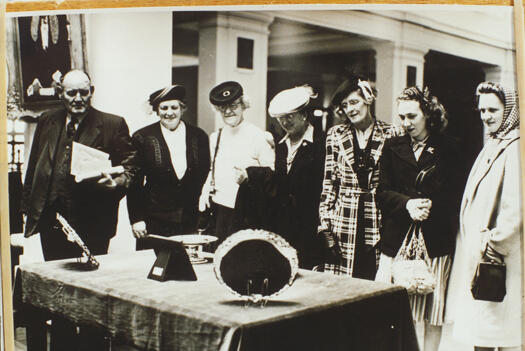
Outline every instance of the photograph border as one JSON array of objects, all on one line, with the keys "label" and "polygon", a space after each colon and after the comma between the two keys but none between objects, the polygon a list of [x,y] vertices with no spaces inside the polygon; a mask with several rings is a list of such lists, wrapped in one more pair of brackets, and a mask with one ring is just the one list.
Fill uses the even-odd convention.
[{"label": "photograph border", "polygon": [[[12,18],[6,18],[6,13],[59,11],[57,12],[95,9],[158,8],[169,7],[175,10],[180,7],[190,7],[196,6],[215,7],[247,5],[267,5],[266,0],[181,0],[177,1],[167,0],[101,0],[97,1],[89,0],[59,0],[55,1],[12,1],[5,4],[0,13],[1,34],[3,43],[0,53],[0,60],[6,61],[6,22]],[[519,101],[522,107],[520,114],[520,119],[525,121],[525,57],[524,48],[525,42],[524,9],[522,0],[434,0],[430,3],[424,0],[402,1],[377,0],[370,2],[363,0],[317,0],[289,1],[278,0],[272,1],[272,5],[285,5],[296,6],[320,4],[333,5],[415,5],[419,4],[432,5],[479,5],[514,6],[514,38],[516,49],[516,70]],[[3,340],[1,350],[14,351],[14,326],[13,319],[11,262],[8,205],[8,181],[6,176],[0,176],[0,185],[0,248],[2,288],[1,292],[2,310],[2,330]],[[0,81],[0,92],[2,96],[0,107],[3,112],[4,120],[0,125],[0,171],[4,175],[8,173],[7,152],[7,146],[6,99],[7,73],[2,73]],[[521,127],[520,132],[520,142],[522,181],[522,199],[525,198],[525,188],[523,180],[525,173],[525,128]],[[525,303],[522,303],[522,328],[525,315]],[[522,292],[525,291],[525,278],[522,282]],[[525,345],[525,330],[522,334],[523,345]],[[85,46],[83,52],[85,63]],[[524,248],[522,236],[522,253]]]}]

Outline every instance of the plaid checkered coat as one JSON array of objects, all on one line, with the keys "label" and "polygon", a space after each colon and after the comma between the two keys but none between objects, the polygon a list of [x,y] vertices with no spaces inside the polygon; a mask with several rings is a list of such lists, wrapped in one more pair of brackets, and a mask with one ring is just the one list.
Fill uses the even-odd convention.
[{"label": "plaid checkered coat", "polygon": [[[354,162],[353,142],[351,130],[351,124],[336,125],[329,130],[326,141],[326,150],[325,169],[320,208],[320,221],[319,232],[327,230],[332,232],[338,241],[342,252],[342,260],[341,265],[325,264],[325,270],[338,274],[352,275],[357,225],[357,221],[364,221],[365,227],[365,240],[367,244],[374,246],[379,242],[380,213],[375,203],[375,194],[379,181],[379,161],[385,140],[403,133],[401,128],[376,120],[376,125],[371,136],[371,155],[374,161],[374,167],[369,182],[369,190],[360,189],[357,176],[354,172],[352,166]],[[358,218],[358,207],[360,196],[368,196],[364,203],[364,218]],[[377,260],[380,252],[376,251]]]}]

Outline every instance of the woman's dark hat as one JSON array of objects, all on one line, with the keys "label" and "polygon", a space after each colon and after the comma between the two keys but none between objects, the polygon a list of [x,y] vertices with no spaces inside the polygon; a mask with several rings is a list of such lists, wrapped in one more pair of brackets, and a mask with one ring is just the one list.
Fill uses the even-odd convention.
[{"label": "woman's dark hat", "polygon": [[210,92],[209,96],[210,102],[214,105],[218,106],[222,106],[230,104],[243,95],[243,89],[241,85],[237,82],[233,81],[228,81],[220,84],[214,87]]},{"label": "woman's dark hat", "polygon": [[336,106],[340,105],[342,100],[346,98],[349,94],[356,90],[360,90],[362,94],[361,94],[367,103],[370,104],[376,99],[376,94],[374,90],[370,84],[368,80],[363,77],[356,75],[352,75],[346,79],[338,87],[335,91],[332,96],[331,103],[332,106]]},{"label": "woman's dark hat", "polygon": [[178,100],[182,102],[184,99],[186,91],[184,87],[180,85],[174,85],[158,90],[151,94],[149,98],[149,103],[155,110],[161,102],[169,100]]}]

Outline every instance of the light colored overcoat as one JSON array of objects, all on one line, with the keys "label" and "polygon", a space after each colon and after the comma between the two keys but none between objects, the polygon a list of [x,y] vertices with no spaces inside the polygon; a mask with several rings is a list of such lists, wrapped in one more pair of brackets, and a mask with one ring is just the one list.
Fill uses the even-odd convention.
[{"label": "light colored overcoat", "polygon": [[[522,234],[521,185],[519,130],[513,130],[502,140],[490,139],[479,155],[470,173],[463,197],[460,215],[460,227],[449,287],[447,303],[447,319],[454,321],[454,338],[471,345],[489,347],[509,347],[521,345],[521,284],[522,278],[520,238]],[[497,251],[503,255],[507,269],[506,284],[507,294],[501,303],[474,300],[470,290],[473,277],[483,249],[487,242]]]}]

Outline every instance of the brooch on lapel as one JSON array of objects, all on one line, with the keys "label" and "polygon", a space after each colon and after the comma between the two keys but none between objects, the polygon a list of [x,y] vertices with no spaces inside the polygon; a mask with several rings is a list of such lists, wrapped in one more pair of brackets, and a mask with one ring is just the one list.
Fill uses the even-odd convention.
[{"label": "brooch on lapel", "polygon": [[434,148],[432,147],[428,147],[427,149],[427,153],[428,152],[432,154],[434,153]]}]

